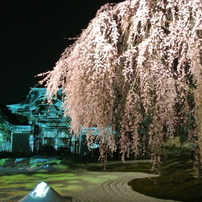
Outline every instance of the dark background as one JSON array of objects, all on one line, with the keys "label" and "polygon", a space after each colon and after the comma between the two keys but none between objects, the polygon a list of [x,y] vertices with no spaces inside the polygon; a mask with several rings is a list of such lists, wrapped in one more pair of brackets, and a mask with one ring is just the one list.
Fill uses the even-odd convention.
[{"label": "dark background", "polygon": [[38,74],[52,69],[62,53],[67,46],[71,45],[74,41],[67,39],[69,38],[73,38],[81,34],[82,30],[86,28],[91,19],[94,18],[97,11],[100,7],[106,3],[116,3],[124,1],[122,0],[1,0],[0,3],[0,103],[5,105],[18,103],[23,100],[28,93],[30,88],[36,86],[41,78],[34,77]]}]

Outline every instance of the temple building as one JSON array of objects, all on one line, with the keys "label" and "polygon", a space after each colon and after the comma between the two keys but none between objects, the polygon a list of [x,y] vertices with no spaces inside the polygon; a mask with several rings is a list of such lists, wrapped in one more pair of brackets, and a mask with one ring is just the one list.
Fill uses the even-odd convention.
[{"label": "temple building", "polygon": [[53,98],[51,104],[49,103],[45,88],[31,88],[29,93],[26,98],[23,102],[17,104],[7,105],[8,108],[12,113],[21,115],[27,117],[29,123],[26,125],[21,125],[13,126],[11,136],[11,151],[16,153],[20,152],[25,153],[55,152],[74,153],[85,154],[88,152],[88,148],[85,144],[85,134],[80,135],[79,139],[75,138],[74,134],[71,132],[70,119],[69,117],[63,117],[63,104],[61,100],[62,96],[62,91],[58,90],[57,98]]}]

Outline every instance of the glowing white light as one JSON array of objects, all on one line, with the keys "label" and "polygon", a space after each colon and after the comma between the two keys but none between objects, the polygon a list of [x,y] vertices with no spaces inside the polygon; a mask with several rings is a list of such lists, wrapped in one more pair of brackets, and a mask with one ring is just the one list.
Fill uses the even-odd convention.
[{"label": "glowing white light", "polygon": [[30,195],[34,198],[42,198],[46,197],[46,195],[50,187],[51,186],[48,186],[45,182],[41,182],[41,183],[37,185],[33,192],[32,191]]}]

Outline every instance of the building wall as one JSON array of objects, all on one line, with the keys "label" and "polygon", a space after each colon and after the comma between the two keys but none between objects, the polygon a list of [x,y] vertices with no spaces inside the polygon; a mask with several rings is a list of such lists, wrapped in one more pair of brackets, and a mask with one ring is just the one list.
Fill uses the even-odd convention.
[{"label": "building wall", "polygon": [[12,148],[12,152],[14,153],[18,153],[29,154],[30,152],[30,145],[29,143],[30,133],[13,133]]},{"label": "building wall", "polygon": [[11,139],[12,148],[12,152],[21,152],[25,153],[29,152],[38,153],[43,152],[45,148],[53,149],[54,151],[58,151],[65,148],[68,149],[74,153],[83,153],[81,147],[84,144],[81,144],[81,139],[77,140],[71,135],[69,123],[69,118],[64,118],[62,105],[63,105],[61,98],[63,90],[59,89],[57,98],[53,98],[51,106],[47,99],[48,99],[45,88],[31,88],[29,93],[26,98],[23,102],[17,104],[7,105],[7,106],[12,113],[18,114],[27,117],[29,123],[30,131],[26,134],[20,126],[18,131],[13,130],[12,141]]}]

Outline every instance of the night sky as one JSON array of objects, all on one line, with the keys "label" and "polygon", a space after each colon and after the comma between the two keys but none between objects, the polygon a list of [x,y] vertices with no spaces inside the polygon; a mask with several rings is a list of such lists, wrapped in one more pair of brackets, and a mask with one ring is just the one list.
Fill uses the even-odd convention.
[{"label": "night sky", "polygon": [[0,3],[0,103],[5,105],[19,103],[28,94],[30,87],[35,87],[40,79],[35,77],[38,73],[45,72],[52,69],[62,53],[67,46],[71,45],[75,41],[68,40],[68,38],[73,38],[81,34],[82,30],[86,28],[91,19],[94,18],[97,11],[100,7],[106,3],[116,3],[124,1],[122,0],[1,0]]}]

